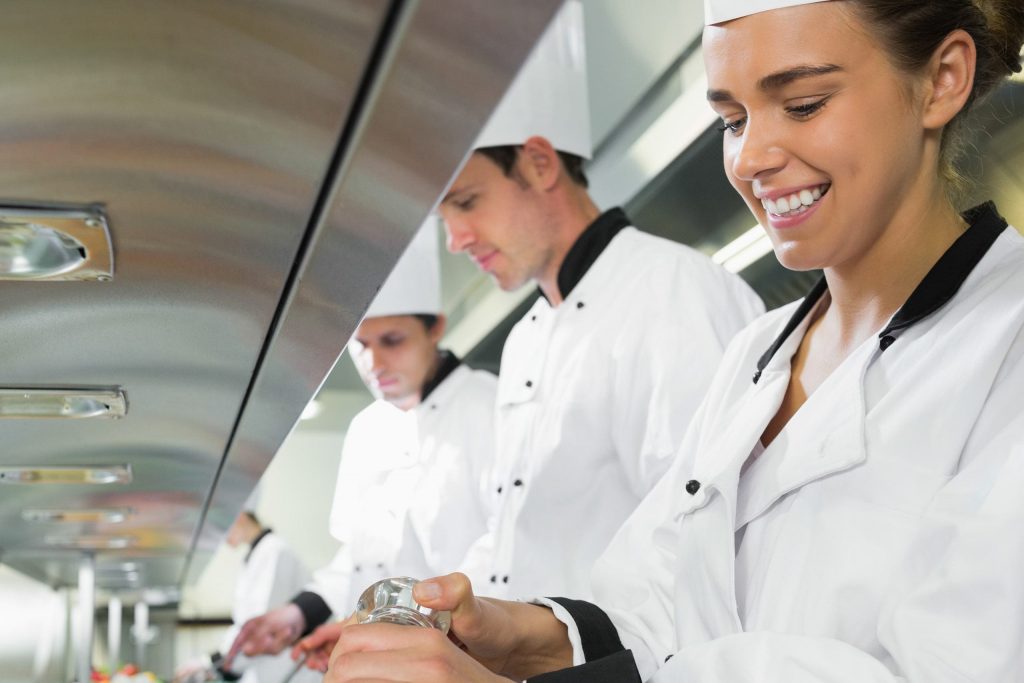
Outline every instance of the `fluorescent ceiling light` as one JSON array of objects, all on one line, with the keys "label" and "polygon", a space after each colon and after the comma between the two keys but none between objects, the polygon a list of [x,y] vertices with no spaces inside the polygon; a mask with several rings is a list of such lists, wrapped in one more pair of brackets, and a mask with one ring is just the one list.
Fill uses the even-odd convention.
[{"label": "fluorescent ceiling light", "polygon": [[119,389],[54,389],[0,388],[0,418],[62,418],[69,419],[100,418],[117,419],[125,416],[127,412],[127,399],[124,391]]},{"label": "fluorescent ceiling light", "polygon": [[77,536],[46,536],[43,541],[47,545],[64,548],[87,549],[123,549],[137,544],[137,539],[133,536],[75,535]]},{"label": "fluorescent ceiling light", "polygon": [[110,281],[113,276],[113,250],[106,218],[97,207],[89,207],[69,209],[43,208],[0,207],[0,280],[60,281],[77,280]]},{"label": "fluorescent ceiling light", "polygon": [[765,231],[759,226],[755,226],[731,242],[720,249],[711,257],[713,262],[721,265],[727,270],[734,273],[738,273],[772,251],[772,244]]},{"label": "fluorescent ceiling light", "polygon": [[37,522],[64,523],[122,523],[135,512],[130,508],[95,508],[93,509],[27,509],[22,512],[22,516],[26,521]]},{"label": "fluorescent ceiling light", "polygon": [[77,466],[0,466],[0,483],[23,484],[124,484],[132,482],[132,473],[130,465],[112,465],[108,466],[85,467]]},{"label": "fluorescent ceiling light", "polygon": [[301,420],[305,420],[314,419],[322,413],[323,407],[322,403],[316,400],[312,400],[304,408],[300,417]]}]

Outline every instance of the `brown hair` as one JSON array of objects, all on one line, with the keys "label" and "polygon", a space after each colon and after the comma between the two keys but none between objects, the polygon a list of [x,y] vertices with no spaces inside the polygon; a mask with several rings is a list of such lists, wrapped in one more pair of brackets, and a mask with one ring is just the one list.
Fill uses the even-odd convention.
[{"label": "brown hair", "polygon": [[[517,157],[521,146],[508,145],[479,148],[475,150],[485,156],[498,165],[507,177],[512,177]],[[558,151],[558,155],[569,178],[576,184],[584,188],[588,187],[589,183],[583,169],[585,161],[582,157],[564,152]]]},{"label": "brown hair", "polygon": [[424,326],[428,332],[434,328],[438,320],[438,315],[434,314],[413,314],[413,317],[417,318]]},{"label": "brown hair", "polygon": [[973,89],[963,109],[947,126],[943,134],[940,172],[955,194],[963,192],[967,183],[956,166],[966,142],[966,121],[976,103],[994,90],[1010,73],[1021,71],[1020,52],[1024,37],[1024,2],[1020,0],[855,0],[851,4],[879,38],[896,66],[910,73],[917,73],[926,66],[943,40],[953,31],[961,29],[968,33],[976,44],[977,60]]}]

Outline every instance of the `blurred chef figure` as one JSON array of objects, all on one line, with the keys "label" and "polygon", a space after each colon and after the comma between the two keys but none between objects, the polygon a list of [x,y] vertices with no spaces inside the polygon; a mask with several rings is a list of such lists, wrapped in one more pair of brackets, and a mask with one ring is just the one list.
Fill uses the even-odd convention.
[{"label": "blurred chef figure", "polygon": [[[283,539],[269,528],[263,527],[256,514],[258,489],[250,497],[229,530],[226,541],[230,547],[249,546],[236,584],[232,610],[232,626],[225,635],[221,650],[211,655],[184,665],[176,671],[175,682],[197,682],[211,680],[240,681],[244,683],[280,683],[294,670],[294,663],[284,654],[238,659],[230,670],[223,666],[223,655],[234,641],[241,627],[246,621],[263,613],[287,599],[309,582],[310,576],[308,569]],[[314,672],[302,671],[291,680],[295,683],[312,683],[319,680]]]},{"label": "blurred chef figure", "polygon": [[572,0],[556,16],[477,141],[474,150],[440,204],[450,251],[465,253],[506,291],[532,283],[543,294],[510,333],[503,350],[498,393],[496,462],[488,494],[497,513],[492,532],[480,541],[478,563],[465,566],[487,576],[486,583],[473,588],[493,596],[565,595],[587,597],[590,569],[617,529],[666,470],[732,336],[763,311],[763,304],[744,282],[684,245],[638,231],[620,207],[601,212],[589,195],[583,165],[591,153],[581,4]]},{"label": "blurred chef figure", "polygon": [[[493,459],[493,419],[496,385],[494,375],[465,367],[455,355],[438,347],[446,322],[441,312],[437,220],[433,217],[422,226],[361,322],[348,347],[363,381],[377,400],[354,417],[346,434],[330,521],[331,534],[343,544],[330,565],[316,572],[313,581],[290,601],[245,625],[229,654],[277,653],[334,616],[341,618],[353,613],[359,594],[374,581],[391,576],[430,576],[462,565],[469,546],[484,533],[489,513],[483,506],[488,469]],[[331,641],[330,633],[320,634],[297,649],[296,657]]]}]

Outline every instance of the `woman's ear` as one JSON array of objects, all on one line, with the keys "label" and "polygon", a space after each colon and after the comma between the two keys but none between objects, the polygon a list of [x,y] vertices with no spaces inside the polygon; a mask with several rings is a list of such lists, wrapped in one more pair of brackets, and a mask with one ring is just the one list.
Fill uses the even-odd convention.
[{"label": "woman's ear", "polygon": [[976,60],[976,47],[974,41],[966,31],[959,29],[950,33],[936,50],[928,66],[927,97],[924,102],[922,122],[927,129],[939,129],[946,125],[962,110],[969,98],[973,88]]},{"label": "woman's ear", "polygon": [[519,154],[520,171],[525,181],[531,186],[543,191],[549,190],[556,186],[563,172],[561,160],[557,152],[546,138],[538,136],[533,136],[525,141]]}]

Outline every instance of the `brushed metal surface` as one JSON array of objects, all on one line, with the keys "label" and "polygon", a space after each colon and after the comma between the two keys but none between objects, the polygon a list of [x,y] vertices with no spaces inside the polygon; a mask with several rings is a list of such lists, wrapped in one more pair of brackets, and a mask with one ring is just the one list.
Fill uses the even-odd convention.
[{"label": "brushed metal surface", "polygon": [[[53,585],[74,585],[80,552],[46,549],[41,540],[55,533],[132,535],[137,547],[97,554],[97,587],[114,588],[128,581],[108,561],[138,561],[137,584],[176,585],[289,275],[387,5],[380,0],[23,0],[6,2],[0,29],[0,78],[5,86],[0,112],[0,202],[102,204],[110,223],[118,271],[113,282],[1,282],[0,386],[122,386],[131,396],[131,411],[123,420],[5,420],[0,423],[0,465],[131,463],[135,482],[126,486],[5,486],[0,497],[0,550],[3,562]],[[72,507],[131,507],[139,513],[124,524],[46,525],[22,520],[23,508]]]},{"label": "brushed metal surface", "polygon": [[[262,472],[337,359],[370,301],[417,227],[436,202],[521,63],[559,5],[559,0],[531,0],[512,3],[465,0],[427,0],[401,3],[392,32],[386,39],[380,71],[365,101],[366,109],[339,157],[336,177],[284,305],[279,325],[274,329],[199,533],[189,577],[194,578],[204,558],[219,541],[258,474]],[[301,514],[301,497],[297,497],[296,514]]]}]

